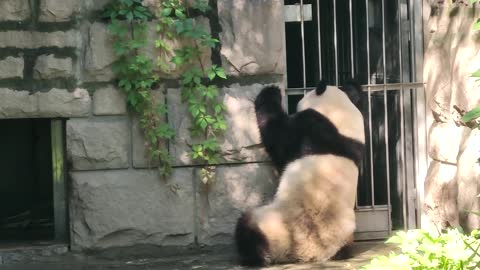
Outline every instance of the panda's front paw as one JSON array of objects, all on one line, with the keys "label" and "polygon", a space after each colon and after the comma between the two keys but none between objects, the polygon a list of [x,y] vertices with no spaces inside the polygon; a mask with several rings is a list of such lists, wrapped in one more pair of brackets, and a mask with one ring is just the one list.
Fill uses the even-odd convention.
[{"label": "panda's front paw", "polygon": [[281,89],[276,86],[268,86],[264,88],[263,88],[255,100],[255,107],[257,108],[263,106],[267,104],[281,104]]}]

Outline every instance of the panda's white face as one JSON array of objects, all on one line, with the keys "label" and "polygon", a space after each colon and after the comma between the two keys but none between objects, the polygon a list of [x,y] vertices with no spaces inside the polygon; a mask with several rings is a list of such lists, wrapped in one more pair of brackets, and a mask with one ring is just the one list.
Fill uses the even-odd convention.
[{"label": "panda's white face", "polygon": [[297,106],[297,111],[302,111],[308,109],[313,109],[323,115],[333,123],[341,135],[357,140],[365,144],[365,139],[363,117],[361,113],[342,90],[335,86],[327,86],[325,91],[321,95],[317,95],[315,90],[308,92],[300,101]]}]

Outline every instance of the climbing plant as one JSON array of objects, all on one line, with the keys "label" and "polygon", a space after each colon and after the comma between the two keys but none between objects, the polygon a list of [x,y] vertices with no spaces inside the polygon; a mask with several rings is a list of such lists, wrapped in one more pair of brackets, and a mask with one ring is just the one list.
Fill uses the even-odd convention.
[{"label": "climbing plant", "polygon": [[[199,16],[209,11],[208,1],[204,0],[191,1],[191,6],[180,0],[163,0],[157,11],[158,22],[157,30],[162,37],[155,42],[156,47],[166,53],[162,55],[172,55],[168,58],[159,57],[158,64],[164,72],[169,72],[168,64],[173,63],[176,69],[182,71],[180,80],[182,101],[187,105],[192,122],[190,133],[198,142],[190,146],[191,150],[190,155],[192,159],[198,161],[203,165],[201,171],[201,179],[205,184],[211,181],[214,171],[211,166],[218,163],[220,156],[220,147],[217,137],[227,129],[224,117],[225,106],[219,100],[219,91],[216,85],[211,82],[217,78],[226,79],[226,75],[223,68],[213,64],[209,64],[201,57],[206,53],[217,46],[219,42],[208,33],[206,28],[199,23]],[[179,41],[182,46],[173,49],[171,45],[174,40]],[[192,13],[196,14],[196,18],[192,18]]]},{"label": "climbing plant", "polygon": [[[161,120],[167,118],[167,109],[165,104],[156,104],[151,90],[161,79],[158,73],[171,74],[180,71],[180,79],[182,102],[187,105],[192,123],[189,134],[197,142],[189,146],[191,158],[202,165],[201,176],[204,183],[211,182],[214,171],[211,166],[218,163],[220,155],[220,147],[217,137],[227,129],[224,117],[225,106],[219,100],[219,90],[213,82],[217,78],[226,79],[226,74],[221,67],[207,63],[203,59],[204,54],[218,45],[219,41],[211,36],[199,22],[200,15],[205,15],[210,9],[208,1],[202,0],[189,1],[173,0],[160,1],[159,6],[153,11],[142,5],[142,0],[114,0],[107,8],[104,15],[110,19],[109,30],[115,39],[113,47],[118,59],[112,67],[118,79],[118,86],[125,91],[130,108],[139,116],[141,127],[145,135],[146,147],[151,159],[160,161],[160,173],[166,177],[171,174],[172,159],[162,142],[173,138],[174,133],[167,122]],[[150,59],[142,52],[142,48],[153,45],[149,43],[153,43],[160,56],[156,59]],[[158,39],[148,40],[146,36],[150,20],[155,23]]]},{"label": "climbing plant", "polygon": [[146,149],[151,160],[159,161],[159,171],[162,176],[169,176],[171,173],[171,158],[167,150],[163,145],[164,140],[172,139],[174,133],[168,124],[163,119],[167,110],[163,103],[158,104],[154,99],[152,89],[158,81],[158,77],[154,74],[154,62],[140,50],[148,45],[148,40],[146,39],[147,27],[147,22],[153,18],[152,12],[141,4],[141,0],[115,0],[107,6],[104,16],[110,19],[108,29],[110,33],[114,38],[113,49],[118,59],[113,64],[112,69],[118,79],[118,86],[126,93],[127,103],[131,109],[135,112],[139,119],[139,124],[144,133]]}]

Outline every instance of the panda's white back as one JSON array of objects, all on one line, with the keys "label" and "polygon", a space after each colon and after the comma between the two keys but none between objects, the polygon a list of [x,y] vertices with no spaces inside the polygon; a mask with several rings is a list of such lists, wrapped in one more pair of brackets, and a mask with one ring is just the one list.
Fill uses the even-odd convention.
[{"label": "panda's white back", "polygon": [[341,135],[354,139],[365,144],[365,138],[363,116],[359,109],[353,104],[345,93],[336,86],[327,86],[323,94],[317,95],[315,90],[308,92],[297,105],[297,111],[302,111],[308,109],[313,109],[323,115],[333,123]]}]

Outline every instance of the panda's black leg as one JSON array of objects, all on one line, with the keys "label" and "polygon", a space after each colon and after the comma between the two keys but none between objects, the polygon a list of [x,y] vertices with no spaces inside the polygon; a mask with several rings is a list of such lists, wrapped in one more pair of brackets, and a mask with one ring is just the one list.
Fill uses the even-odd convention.
[{"label": "panda's black leg", "polygon": [[288,140],[288,116],[284,110],[281,103],[281,90],[276,86],[269,86],[262,89],[255,100],[255,111],[257,120],[257,124],[260,132],[262,142],[265,147],[268,154],[272,160],[276,168],[280,171],[282,170],[286,163],[285,145]]},{"label": "panda's black leg", "polygon": [[330,259],[334,260],[344,260],[349,259],[353,257],[353,234],[349,239],[347,243]]}]

